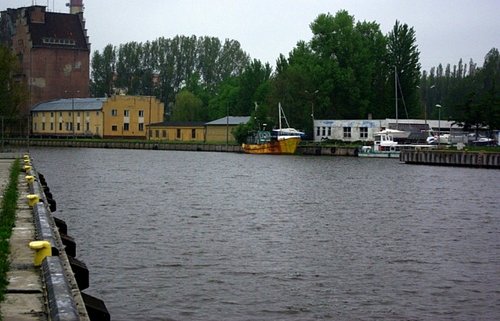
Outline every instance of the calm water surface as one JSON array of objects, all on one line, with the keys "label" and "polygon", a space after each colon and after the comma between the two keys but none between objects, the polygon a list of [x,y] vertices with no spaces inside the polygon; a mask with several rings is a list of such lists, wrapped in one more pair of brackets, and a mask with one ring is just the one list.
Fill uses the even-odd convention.
[{"label": "calm water surface", "polygon": [[89,266],[91,287],[85,291],[104,300],[114,320],[454,320],[500,320],[500,171],[492,170],[404,165],[395,160],[386,160],[333,157],[277,156],[195,152],[52,148],[30,150],[36,169],[45,176],[58,205],[56,216],[67,221],[70,235],[77,240],[77,257]]}]

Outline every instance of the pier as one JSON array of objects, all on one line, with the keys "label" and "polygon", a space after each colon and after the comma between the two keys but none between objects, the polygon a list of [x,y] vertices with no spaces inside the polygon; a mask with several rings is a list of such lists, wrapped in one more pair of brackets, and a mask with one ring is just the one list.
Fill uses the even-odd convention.
[{"label": "pier", "polygon": [[[76,244],[72,238],[67,235],[67,227],[65,222],[52,216],[52,212],[56,210],[56,204],[42,175],[36,172],[31,163],[29,156],[25,155],[21,162],[21,172],[18,179],[18,196],[15,222],[10,239],[10,251],[9,258],[10,266],[7,276],[8,284],[6,289],[5,298],[1,305],[1,312],[4,320],[54,320],[79,321],[110,320],[110,316],[103,301],[81,292],[89,286],[89,274],[86,265],[76,258]],[[9,159],[0,157],[0,178],[2,182],[8,181],[10,167],[14,162],[14,158],[19,156],[10,155]],[[4,183],[0,190],[3,194]]]},{"label": "pier", "polygon": [[400,161],[409,164],[452,166],[500,169],[500,153],[496,152],[479,152],[444,150],[421,150],[419,151],[402,151],[400,155]]}]

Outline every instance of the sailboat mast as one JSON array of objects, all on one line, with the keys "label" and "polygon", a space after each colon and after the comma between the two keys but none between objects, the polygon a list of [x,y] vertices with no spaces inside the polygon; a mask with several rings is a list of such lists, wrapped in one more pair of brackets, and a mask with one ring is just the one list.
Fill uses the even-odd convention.
[{"label": "sailboat mast", "polygon": [[394,76],[395,82],[395,103],[396,121],[396,128],[398,131],[398,96],[397,92],[398,88],[397,69],[396,65],[395,67],[394,65],[395,78]]},{"label": "sailboat mast", "polygon": [[281,131],[282,126],[281,123],[282,113],[281,104],[279,101],[279,128]]}]

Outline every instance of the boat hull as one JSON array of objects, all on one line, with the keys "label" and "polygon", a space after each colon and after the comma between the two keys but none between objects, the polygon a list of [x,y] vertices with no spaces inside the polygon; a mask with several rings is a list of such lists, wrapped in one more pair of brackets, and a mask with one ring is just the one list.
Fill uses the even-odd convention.
[{"label": "boat hull", "polygon": [[274,141],[258,144],[242,144],[242,148],[245,153],[254,154],[294,154],[301,140],[300,137],[290,137],[290,138],[279,140],[272,140]]}]

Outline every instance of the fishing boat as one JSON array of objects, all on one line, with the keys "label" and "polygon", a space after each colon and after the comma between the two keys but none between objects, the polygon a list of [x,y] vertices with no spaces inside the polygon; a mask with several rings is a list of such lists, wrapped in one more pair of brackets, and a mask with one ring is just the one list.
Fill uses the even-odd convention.
[{"label": "fishing boat", "polygon": [[399,159],[402,150],[414,150],[431,149],[436,147],[435,145],[425,144],[400,144],[394,140],[395,135],[404,135],[403,132],[397,133],[401,131],[393,130],[386,130],[374,133],[375,140],[373,146],[362,146],[358,152],[358,157],[386,158],[394,158]]},{"label": "fishing boat", "polygon": [[[242,148],[245,153],[256,154],[294,154],[301,140],[306,135],[302,132],[290,127],[280,103],[279,106],[279,128],[270,131],[260,130],[253,133],[247,137],[247,142],[242,144]],[[282,128],[282,119],[284,119],[286,123],[287,128]]]}]

